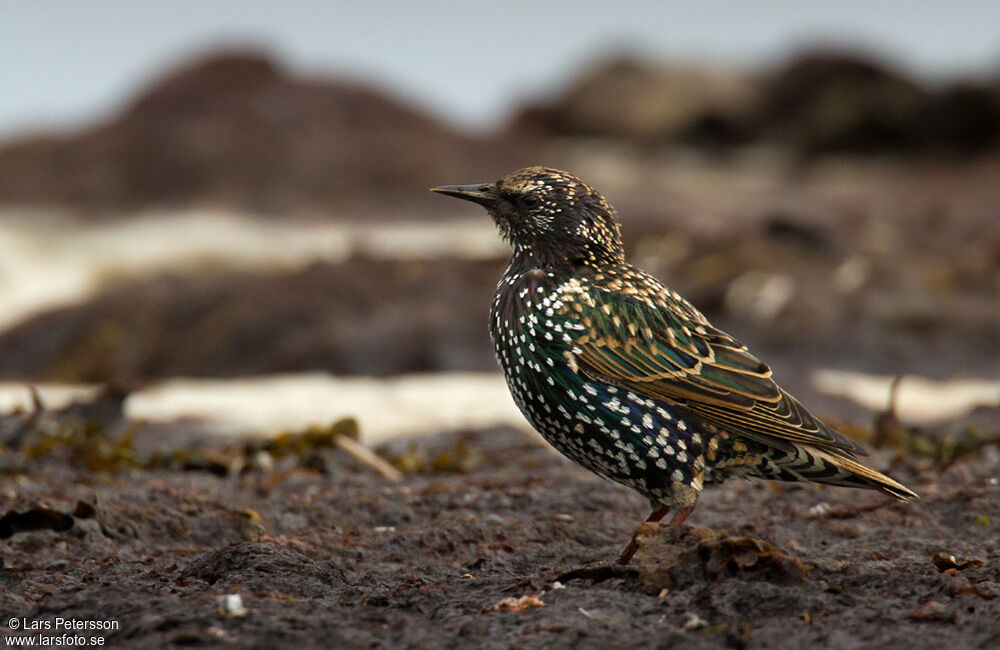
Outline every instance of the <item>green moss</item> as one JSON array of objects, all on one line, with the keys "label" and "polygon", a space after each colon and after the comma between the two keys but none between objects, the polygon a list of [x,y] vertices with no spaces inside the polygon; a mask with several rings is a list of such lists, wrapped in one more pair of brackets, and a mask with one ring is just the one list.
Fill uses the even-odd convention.
[{"label": "green moss", "polygon": [[359,427],[357,421],[353,418],[342,418],[327,426],[313,425],[300,432],[284,432],[264,444],[262,448],[277,458],[289,455],[302,456],[320,449],[331,449],[336,447],[336,438],[343,436],[357,440],[359,436]]},{"label": "green moss", "polygon": [[249,508],[245,508],[242,513],[248,518],[247,524],[244,530],[244,537],[249,541],[257,541],[264,533],[264,529],[261,516],[258,512]]},{"label": "green moss", "polygon": [[466,473],[470,472],[480,465],[483,459],[483,454],[462,440],[458,440],[451,448],[433,452],[416,444],[410,446],[405,452],[391,456],[387,458],[390,463],[404,474],[409,475],[417,474]]},{"label": "green moss", "polygon": [[59,423],[56,429],[34,437],[33,442],[24,448],[24,452],[31,460],[58,455],[64,456],[69,465],[95,472],[110,472],[139,467],[143,464],[137,459],[133,444],[134,430],[121,437],[114,437],[109,435],[100,423],[73,419],[65,419]]}]

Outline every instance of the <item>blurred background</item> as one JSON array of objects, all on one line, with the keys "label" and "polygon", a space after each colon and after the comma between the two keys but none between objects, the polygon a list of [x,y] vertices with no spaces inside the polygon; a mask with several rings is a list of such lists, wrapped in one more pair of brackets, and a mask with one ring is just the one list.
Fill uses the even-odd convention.
[{"label": "blurred background", "polygon": [[368,439],[498,423],[524,426],[497,371],[487,333],[487,310],[508,254],[485,212],[426,192],[434,185],[490,181],[518,168],[538,163],[570,170],[600,189],[618,209],[631,260],[671,285],[772,365],[779,380],[821,414],[841,423],[859,420],[887,404],[892,378],[904,374],[897,410],[912,422],[956,417],[978,406],[1000,405],[1000,4],[977,2],[914,5],[908,2],[687,3],[519,2],[464,3],[155,2],[12,3],[0,24],[0,412],[28,407],[30,382],[51,407],[112,387],[128,417],[170,421],[194,417],[225,431],[271,431],[354,414]]}]

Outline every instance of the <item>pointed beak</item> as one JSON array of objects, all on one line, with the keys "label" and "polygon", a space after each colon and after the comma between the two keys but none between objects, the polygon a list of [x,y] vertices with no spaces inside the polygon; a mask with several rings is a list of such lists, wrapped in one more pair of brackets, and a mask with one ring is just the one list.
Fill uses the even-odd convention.
[{"label": "pointed beak", "polygon": [[493,186],[489,184],[475,184],[473,185],[450,185],[431,188],[430,191],[470,201],[484,206],[488,208],[494,205],[496,201],[496,197],[493,191]]}]

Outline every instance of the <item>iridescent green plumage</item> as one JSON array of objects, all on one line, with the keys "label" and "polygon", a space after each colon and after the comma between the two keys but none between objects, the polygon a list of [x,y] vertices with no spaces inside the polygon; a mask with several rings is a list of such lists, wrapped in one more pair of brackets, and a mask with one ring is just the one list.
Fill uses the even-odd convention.
[{"label": "iridescent green plumage", "polygon": [[609,274],[627,277],[630,284],[643,287],[644,299],[600,289],[590,292],[587,298],[594,302],[587,335],[576,342],[581,348],[580,361],[593,373],[649,396],[687,407],[691,411],[711,418],[724,427],[769,445],[781,447],[788,443],[800,443],[851,454],[864,453],[861,448],[811,416],[800,403],[775,384],[769,368],[729,335],[713,327],[683,299],[660,286],[654,279],[632,267],[624,266],[597,274],[598,279]]},{"label": "iridescent green plumage", "polygon": [[[634,488],[649,498],[654,508],[649,520],[660,519],[672,505],[681,508],[672,521],[679,522],[692,510],[703,484],[737,476],[807,481],[877,489],[901,499],[917,496],[902,485],[855,461],[865,450],[818,420],[773,381],[770,369],[735,339],[712,326],[696,308],[648,274],[626,263],[615,213],[603,197],[579,179],[558,170],[537,167],[521,170],[493,184],[434,188],[439,192],[480,203],[488,210],[504,237],[514,245],[512,261],[498,284],[489,322],[498,357],[517,405],[541,434],[562,453],[601,475]],[[627,562],[635,548],[630,546],[620,559]]]}]

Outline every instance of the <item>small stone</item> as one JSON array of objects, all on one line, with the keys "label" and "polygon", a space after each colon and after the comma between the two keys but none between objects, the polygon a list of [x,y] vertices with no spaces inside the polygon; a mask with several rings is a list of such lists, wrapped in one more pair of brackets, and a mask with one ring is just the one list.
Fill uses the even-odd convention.
[{"label": "small stone", "polygon": [[501,611],[518,612],[533,608],[544,607],[545,605],[539,594],[531,594],[519,597],[512,597],[504,599],[489,607],[484,610],[484,613]]},{"label": "small stone", "polygon": [[245,616],[248,612],[243,605],[242,599],[239,594],[228,594],[217,597],[220,613],[226,616],[233,617],[240,617]]},{"label": "small stone", "polygon": [[709,624],[706,621],[696,614],[691,612],[686,613],[686,620],[681,626],[684,631],[692,631],[704,628]]}]

